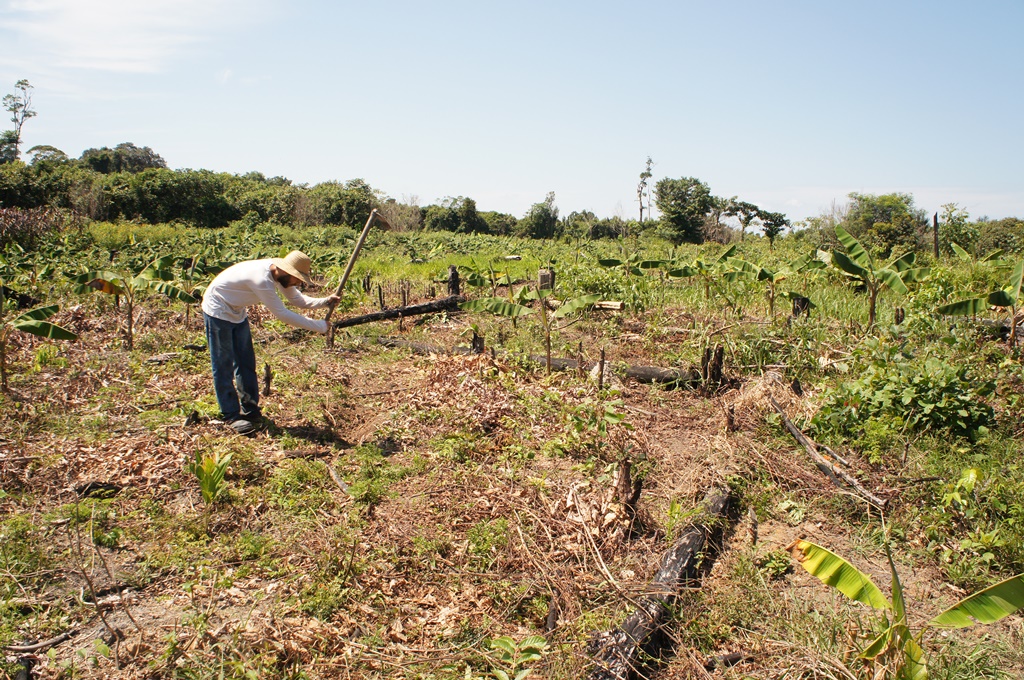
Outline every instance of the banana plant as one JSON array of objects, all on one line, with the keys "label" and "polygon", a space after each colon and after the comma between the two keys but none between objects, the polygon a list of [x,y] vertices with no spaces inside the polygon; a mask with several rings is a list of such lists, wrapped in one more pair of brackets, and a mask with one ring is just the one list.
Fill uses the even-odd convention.
[{"label": "banana plant", "polygon": [[[780,296],[777,291],[778,284],[787,279],[801,273],[825,267],[825,263],[819,260],[812,253],[791,261],[782,268],[774,271],[738,258],[730,258],[729,263],[737,269],[725,273],[726,280],[731,281],[745,277],[749,277],[766,284],[766,295],[768,303],[770,318],[774,319],[775,299]],[[781,297],[792,297],[792,292],[781,293]]]},{"label": "banana plant", "polygon": [[617,270],[626,276],[643,276],[647,270],[657,269],[664,266],[665,261],[659,260],[645,260],[639,254],[633,253],[628,256],[624,259],[608,258],[599,258],[598,263],[603,267]]},{"label": "banana plant", "polygon": [[928,680],[927,663],[923,646],[925,635],[933,628],[963,628],[979,624],[994,623],[1024,608],[1024,573],[1015,576],[968,596],[931,619],[915,633],[910,628],[903,590],[888,543],[884,544],[890,569],[892,600],[888,599],[868,576],[841,557],[821,546],[804,540],[796,540],[787,548],[804,569],[827,585],[834,587],[850,599],[867,605],[881,612],[883,629],[860,653],[859,658],[874,664],[885,665],[895,670],[893,677],[903,680]]},{"label": "banana plant", "polygon": [[0,387],[5,393],[8,389],[7,362],[7,343],[12,333],[18,331],[41,337],[59,340],[76,340],[78,336],[72,332],[47,320],[59,311],[59,306],[55,304],[34,309],[14,317],[10,321],[6,319],[7,303],[0,286],[0,319],[2,323],[0,327]]},{"label": "banana plant", "polygon": [[706,299],[710,300],[711,294],[711,288],[721,272],[721,268],[736,252],[737,246],[733,245],[715,259],[707,262],[696,258],[692,263],[679,267],[675,267],[668,270],[667,275],[671,278],[689,278],[696,277],[700,278],[703,284]]},{"label": "banana plant", "polygon": [[976,259],[962,247],[951,241],[949,245],[959,259],[964,262],[970,264],[981,263],[1004,264],[1004,261],[997,259],[1004,253],[1003,249],[997,249],[978,259]]},{"label": "banana plant", "polygon": [[1017,316],[1024,273],[1024,259],[1017,262],[1010,275],[1008,283],[1004,288],[991,292],[986,296],[959,301],[938,307],[936,311],[940,314],[955,316],[977,315],[986,311],[989,306],[1007,308],[1011,310],[1009,345],[1015,348],[1017,339],[1016,331],[1018,324]]},{"label": "banana plant", "polygon": [[[205,248],[193,256],[186,258],[181,262],[182,268],[181,282],[185,291],[197,301],[201,299],[208,283],[211,278],[228,267],[232,263],[218,259],[218,249]],[[188,326],[192,303],[186,302],[185,326]]]},{"label": "banana plant", "polygon": [[861,281],[867,290],[869,298],[869,327],[874,325],[876,317],[876,305],[879,292],[884,287],[904,295],[908,293],[907,284],[922,280],[928,273],[929,269],[925,267],[916,268],[916,254],[911,252],[878,266],[868,251],[851,235],[842,226],[836,226],[836,236],[848,252],[832,251],[832,263],[846,273]]},{"label": "banana plant", "polygon": [[[553,320],[570,316],[600,301],[600,295],[594,294],[582,296],[563,302],[549,316],[546,301],[552,292],[545,289],[528,290],[522,288],[515,299],[493,297],[470,300],[460,304],[461,308],[468,311],[485,312],[514,320],[534,314],[539,314],[544,333],[546,360],[546,371],[549,376],[551,372],[551,339]],[[521,303],[533,300],[539,301],[537,311]]]},{"label": "banana plant", "polygon": [[91,271],[70,277],[73,283],[78,284],[75,293],[89,293],[96,291],[124,298],[126,303],[126,345],[129,350],[133,349],[133,317],[138,295],[146,291],[153,291],[187,304],[195,304],[198,299],[174,283],[175,277],[172,270],[174,258],[167,256],[157,258],[137,274],[121,273],[104,270]]}]

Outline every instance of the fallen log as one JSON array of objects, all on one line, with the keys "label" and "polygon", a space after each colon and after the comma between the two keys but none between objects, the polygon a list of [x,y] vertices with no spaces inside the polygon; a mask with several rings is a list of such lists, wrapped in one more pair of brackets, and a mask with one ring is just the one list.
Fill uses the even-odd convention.
[{"label": "fallen log", "polygon": [[717,520],[725,515],[731,499],[728,491],[712,487],[704,498],[705,520],[691,525],[662,557],[660,567],[649,585],[647,593],[638,599],[637,608],[614,631],[598,633],[590,642],[590,651],[595,666],[588,676],[589,680],[629,680],[637,677],[642,657],[658,650],[651,649],[650,639],[671,619],[670,608],[684,585],[697,576],[701,568],[706,566],[703,559],[707,543],[719,527]]},{"label": "fallen log", "polygon": [[[688,369],[628,365],[616,372],[621,376],[649,384],[660,384],[677,387],[696,386],[702,381],[699,371]],[[447,348],[427,343],[420,343],[392,337],[380,337],[376,342],[388,348],[407,348],[415,353],[424,355],[435,354],[451,354],[466,355],[476,353],[472,348],[460,346]],[[589,362],[580,362],[574,359],[551,357],[551,369],[557,371],[568,371],[580,369],[590,371],[597,363]],[[546,365],[546,357],[542,355],[528,355],[527,359],[536,364]],[[611,368],[611,364],[606,363],[606,370]]]},{"label": "fallen log", "polygon": [[464,297],[457,295],[452,295],[443,299],[424,303],[391,309],[339,320],[333,322],[333,328],[336,329],[380,321],[439,312],[457,310],[460,303],[465,301]]},{"label": "fallen log", "polygon": [[887,500],[881,498],[864,488],[857,479],[826,458],[819,452],[819,448],[823,448],[844,464],[849,465],[846,461],[840,458],[826,447],[818,445],[811,440],[790,421],[782,408],[770,395],[769,401],[781,417],[786,428],[797,441],[803,446],[818,468],[824,474],[838,487],[848,486],[857,495],[870,504],[880,509],[885,509],[887,505]]}]

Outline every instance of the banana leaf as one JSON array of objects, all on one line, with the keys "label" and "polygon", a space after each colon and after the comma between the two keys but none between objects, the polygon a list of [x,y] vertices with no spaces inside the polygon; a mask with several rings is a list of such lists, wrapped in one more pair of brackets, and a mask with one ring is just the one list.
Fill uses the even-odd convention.
[{"label": "banana leaf", "polygon": [[25,321],[30,321],[45,320],[51,317],[59,311],[59,305],[55,304],[41,307],[26,312],[13,319],[12,323],[19,323]]},{"label": "banana leaf", "polygon": [[170,283],[163,281],[150,281],[148,287],[172,299],[188,304],[194,304],[198,302],[198,299],[184,290]]},{"label": "banana leaf", "polygon": [[[846,248],[848,259],[863,268],[868,269],[874,269],[874,264],[869,254],[858,241],[841,226],[836,226],[836,235],[841,244]],[[834,252],[833,257],[839,254]]]},{"label": "banana leaf", "polygon": [[89,293],[95,290],[114,295],[124,295],[126,285],[120,274],[104,270],[95,270],[76,275],[71,277],[71,282],[77,284],[74,290],[75,294]]},{"label": "banana leaf", "polygon": [[978,623],[986,624],[995,622],[1024,608],[1024,574],[1019,574],[969,596],[930,620],[928,626],[959,628],[969,627]]},{"label": "banana leaf", "polygon": [[467,311],[486,312],[508,318],[514,318],[526,316],[535,313],[532,309],[528,307],[510,302],[505,298],[481,298],[470,300],[460,304],[460,308]]},{"label": "banana leaf", "polygon": [[893,607],[874,583],[864,574],[842,558],[823,547],[807,541],[796,540],[787,548],[804,569],[827,585],[834,587],[849,598],[863,603],[880,610],[887,610]]},{"label": "banana leaf", "polygon": [[13,328],[19,331],[46,338],[62,340],[76,340],[78,335],[58,325],[45,321],[38,321],[34,320],[22,321],[15,320],[10,324]]},{"label": "banana leaf", "polygon": [[591,294],[578,297],[567,301],[554,312],[552,316],[556,318],[560,318],[571,315],[592,305],[600,300],[602,296],[595,294]]},{"label": "banana leaf", "polygon": [[903,280],[897,272],[891,269],[884,268],[875,272],[877,276],[887,287],[896,292],[904,295],[909,292]]},{"label": "banana leaf", "polygon": [[867,280],[870,275],[870,271],[853,260],[845,254],[835,251],[832,256],[834,264],[844,271],[863,280]]},{"label": "banana leaf", "polygon": [[968,263],[972,261],[972,259],[969,253],[957,244],[954,242],[950,242],[950,247],[959,258],[961,260]]},{"label": "banana leaf", "polygon": [[989,306],[989,300],[986,298],[975,298],[960,301],[940,306],[935,310],[940,314],[954,316],[966,316],[977,315],[986,312]]}]

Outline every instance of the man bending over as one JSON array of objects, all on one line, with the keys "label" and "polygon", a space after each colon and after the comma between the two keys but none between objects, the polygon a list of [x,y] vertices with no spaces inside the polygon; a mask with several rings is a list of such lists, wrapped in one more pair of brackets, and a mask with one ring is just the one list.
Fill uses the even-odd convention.
[{"label": "man bending over", "polygon": [[292,251],[286,257],[255,260],[238,263],[226,269],[216,276],[204,292],[202,305],[216,395],[223,419],[238,434],[250,434],[263,418],[259,406],[259,391],[255,356],[246,307],[261,303],[279,319],[290,325],[325,334],[329,328],[325,320],[312,319],[287,309],[278,294],[283,295],[292,306],[307,309],[325,308],[339,301],[337,295],[317,299],[305,296],[297,289],[300,283],[312,285],[310,277],[310,257],[299,251]]}]

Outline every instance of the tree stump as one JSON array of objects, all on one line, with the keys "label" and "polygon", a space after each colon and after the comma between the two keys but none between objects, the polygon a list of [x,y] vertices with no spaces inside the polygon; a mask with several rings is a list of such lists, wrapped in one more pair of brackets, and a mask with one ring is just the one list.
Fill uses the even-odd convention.
[{"label": "tree stump", "polygon": [[810,313],[810,299],[806,297],[794,295],[792,298],[792,318],[798,318],[804,313],[809,319]]},{"label": "tree stump", "polygon": [[723,371],[724,349],[721,345],[717,345],[714,349],[707,347],[703,355],[701,374],[702,383],[702,388],[705,393],[710,393],[720,387],[723,381]]},{"label": "tree stump", "polygon": [[545,290],[553,290],[555,285],[555,271],[550,268],[543,268],[538,270],[538,288]]},{"label": "tree stump", "polygon": [[449,296],[453,296],[460,295],[460,277],[455,265],[450,265],[448,272],[449,274],[447,283]]}]

